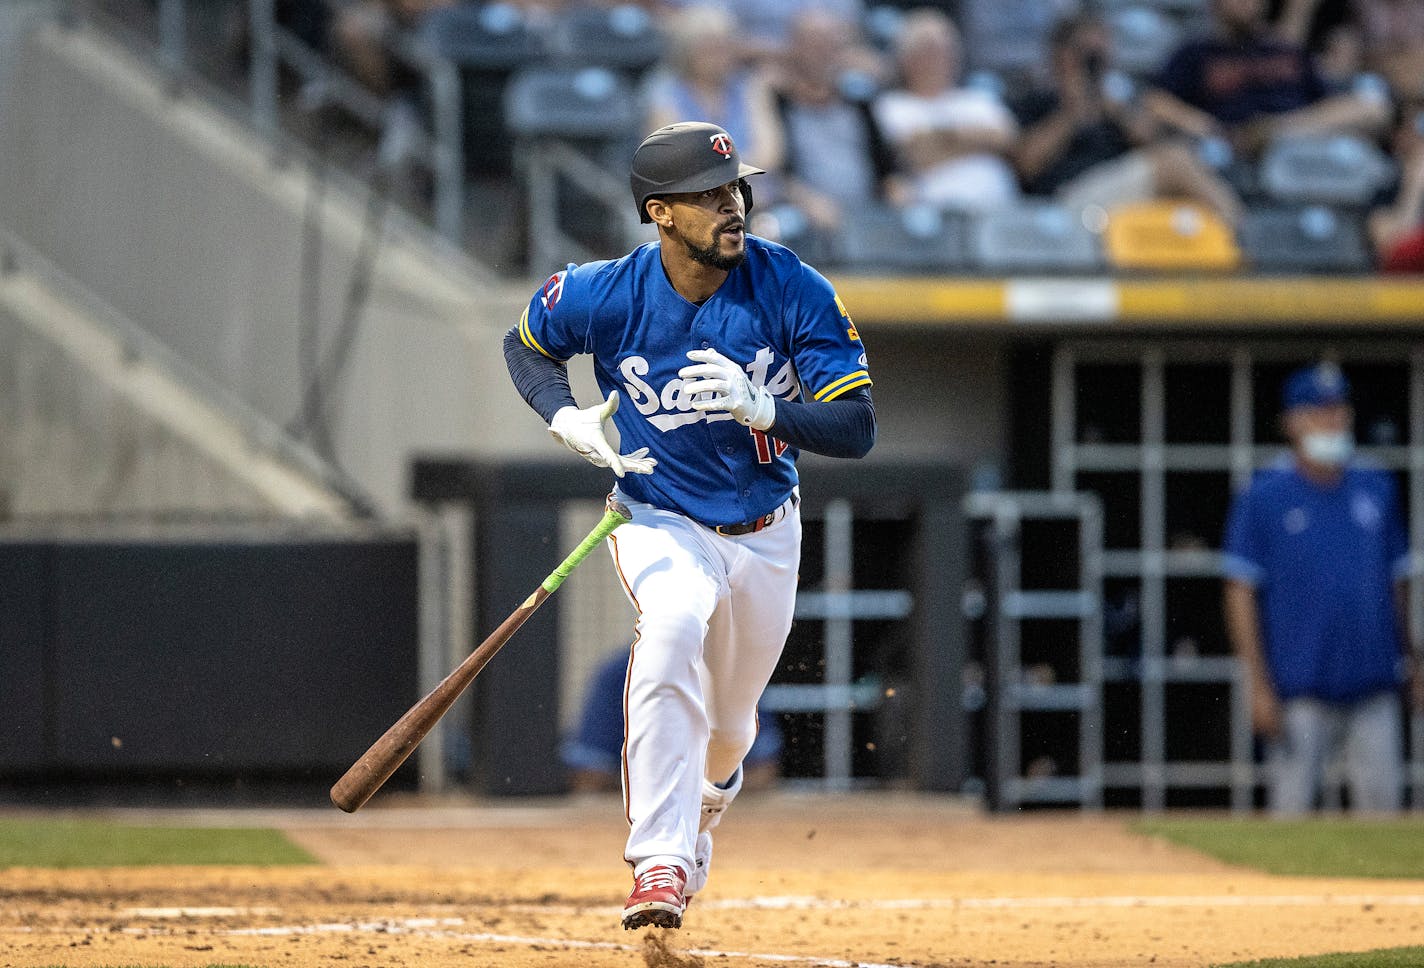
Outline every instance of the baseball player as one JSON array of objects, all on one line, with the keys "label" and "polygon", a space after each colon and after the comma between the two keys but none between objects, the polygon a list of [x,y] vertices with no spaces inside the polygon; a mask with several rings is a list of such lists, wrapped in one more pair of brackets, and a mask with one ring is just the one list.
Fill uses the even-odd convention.
[{"label": "baseball player", "polygon": [[[635,879],[621,919],[625,928],[680,927],[688,900],[707,883],[714,828],[742,785],[741,763],[757,735],[757,702],[776,666],[792,621],[801,536],[796,458],[800,448],[831,456],[862,457],[874,443],[875,423],[867,361],[857,330],[829,283],[788,249],[744,232],[752,197],[747,177],[763,172],[743,163],[727,131],[709,123],[681,122],[655,130],[636,150],[631,167],[632,194],[642,222],[656,224],[658,239],[617,260],[568,267],[548,279],[504,342],[513,383],[558,441],[617,476],[616,492],[634,514],[609,542],[617,573],[637,615],[624,692],[623,790],[629,833],[624,854]],[[580,353],[591,355],[603,402],[581,409],[572,396],[564,363]],[[615,448],[604,427],[611,418],[623,446]]]},{"label": "baseball player", "polygon": [[[1326,761],[1336,748],[1344,749],[1353,809],[1370,812],[1395,811],[1401,806],[1403,759],[1399,687],[1411,666],[1405,607],[1410,558],[1394,480],[1388,472],[1351,459],[1354,446],[1349,384],[1337,366],[1323,363],[1295,371],[1284,384],[1282,426],[1293,448],[1289,459],[1257,473],[1248,488],[1234,498],[1225,536],[1225,614],[1229,637],[1244,666],[1255,730],[1267,740],[1268,804],[1274,815],[1298,815],[1314,808]],[[1416,677],[1415,702],[1421,700]]]}]

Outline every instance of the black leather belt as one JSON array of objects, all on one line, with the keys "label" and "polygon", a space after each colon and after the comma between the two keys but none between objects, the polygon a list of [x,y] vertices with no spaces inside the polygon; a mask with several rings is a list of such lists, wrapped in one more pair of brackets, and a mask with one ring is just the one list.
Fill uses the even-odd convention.
[{"label": "black leather belt", "polygon": [[712,527],[712,530],[723,536],[740,536],[757,532],[777,522],[792,508],[796,507],[800,501],[794,493],[789,500],[765,515],[750,521],[736,524]]}]

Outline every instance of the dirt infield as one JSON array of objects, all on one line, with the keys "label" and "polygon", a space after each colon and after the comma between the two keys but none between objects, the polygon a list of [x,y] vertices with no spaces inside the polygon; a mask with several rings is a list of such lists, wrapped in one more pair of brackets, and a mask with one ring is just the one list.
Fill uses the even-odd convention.
[{"label": "dirt infield", "polygon": [[109,813],[128,822],[279,826],[326,866],[285,868],[157,868],[54,871],[0,870],[0,965],[142,965],[545,966],[683,968],[874,965],[1113,968],[1146,965],[1188,968],[1241,959],[1424,944],[1424,882],[1279,878],[1242,871],[1127,832],[1128,817],[1063,815],[987,818],[940,800],[899,796],[806,797],[782,794],[743,798],[718,835],[712,882],[690,909],[684,931],[625,933],[617,925],[629,878],[619,858],[624,827],[616,798],[521,806],[369,807],[351,818],[331,811]]}]

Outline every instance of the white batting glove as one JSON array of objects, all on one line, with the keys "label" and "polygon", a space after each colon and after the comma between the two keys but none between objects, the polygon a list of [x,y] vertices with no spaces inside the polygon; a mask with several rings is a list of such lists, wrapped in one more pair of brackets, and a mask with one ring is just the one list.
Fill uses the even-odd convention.
[{"label": "white batting glove", "polygon": [[616,391],[610,391],[606,400],[599,405],[582,409],[569,405],[556,412],[549,426],[550,433],[559,441],[597,467],[609,467],[620,479],[626,473],[651,474],[657,463],[656,459],[648,456],[648,447],[640,448],[626,455],[618,455],[604,435],[603,424],[618,409],[619,397]]},{"label": "white batting glove", "polygon": [[688,351],[687,356],[696,363],[679,369],[679,376],[686,382],[682,391],[692,396],[692,407],[700,411],[728,411],[739,423],[765,432],[775,421],[775,398],[766,388],[752,385],[742,367],[714,349]]}]

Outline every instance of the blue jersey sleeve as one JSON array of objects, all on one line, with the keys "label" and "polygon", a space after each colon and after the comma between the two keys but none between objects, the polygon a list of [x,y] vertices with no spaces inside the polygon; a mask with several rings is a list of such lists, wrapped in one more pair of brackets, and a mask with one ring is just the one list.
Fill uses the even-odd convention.
[{"label": "blue jersey sleeve", "polygon": [[835,399],[855,389],[872,385],[865,351],[857,330],[848,312],[828,280],[811,267],[802,265],[798,290],[789,301],[793,362],[806,400],[821,402]]},{"label": "blue jersey sleeve", "polygon": [[578,354],[589,352],[590,310],[587,281],[581,268],[571,264],[566,269],[552,275],[535,294],[521,316],[517,330],[521,342],[530,349],[559,362],[564,362]]},{"label": "blue jersey sleeve", "polygon": [[1256,526],[1252,488],[1247,488],[1236,495],[1229,512],[1223,544],[1223,568],[1225,577],[1241,581],[1254,587],[1260,584],[1265,575],[1264,556],[1259,530]]}]

